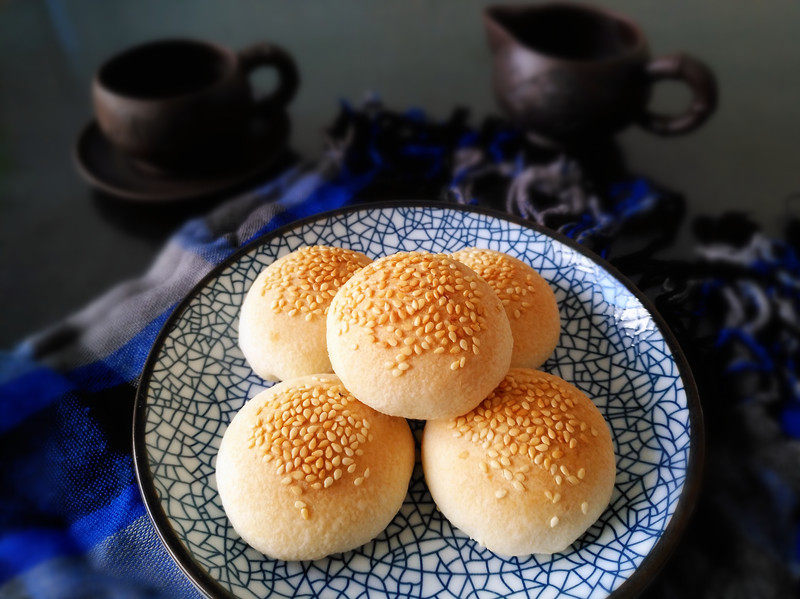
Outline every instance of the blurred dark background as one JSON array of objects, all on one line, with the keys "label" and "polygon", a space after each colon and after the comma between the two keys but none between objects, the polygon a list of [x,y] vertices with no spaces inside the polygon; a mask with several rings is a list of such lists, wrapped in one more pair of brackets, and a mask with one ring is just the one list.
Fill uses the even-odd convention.
[{"label": "blurred dark background", "polygon": [[[21,337],[73,311],[113,283],[143,271],[180,215],[166,210],[132,218],[130,210],[97,196],[76,174],[70,156],[75,137],[90,117],[89,88],[90,76],[103,59],[126,46],[162,36],[205,37],[236,49],[264,38],[279,43],[294,55],[302,76],[301,90],[291,106],[293,148],[305,158],[319,155],[322,129],[336,116],[338,99],[360,100],[367,91],[374,91],[392,108],[420,107],[435,117],[446,117],[457,104],[469,108],[475,121],[496,110],[489,83],[490,62],[479,14],[484,2],[460,0],[394,2],[238,0],[232,2],[140,0],[13,0],[0,3],[0,284],[0,347],[9,347]],[[797,44],[800,4],[794,0],[709,0],[705,1],[605,0],[604,6],[624,12],[640,23],[649,38],[654,56],[682,50],[702,58],[714,68],[721,89],[719,111],[698,131],[686,137],[662,139],[632,128],[618,137],[629,168],[686,195],[690,215],[744,209],[769,232],[778,231],[786,213],[786,198],[799,189],[796,143],[800,134],[800,51]],[[679,112],[689,95],[679,84],[663,83],[657,90],[655,107]],[[258,83],[268,88],[271,82],[266,75]],[[679,243],[675,252],[689,246]]]}]

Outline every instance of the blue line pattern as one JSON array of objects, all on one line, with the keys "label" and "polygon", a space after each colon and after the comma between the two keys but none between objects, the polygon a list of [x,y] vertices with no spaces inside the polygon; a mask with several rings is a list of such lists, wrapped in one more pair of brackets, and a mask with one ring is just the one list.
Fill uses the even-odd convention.
[{"label": "blue line pattern", "polygon": [[[625,286],[589,258],[542,234],[492,216],[449,209],[448,208],[367,208],[303,224],[249,252],[209,283],[196,295],[165,338],[148,386],[145,440],[156,488],[168,520],[193,557],[221,585],[239,597],[538,597],[604,597],[630,576],[662,535],[675,509],[684,484],[689,456],[690,428],[687,400],[676,362],[649,313]],[[353,551],[313,562],[285,562],[268,559],[241,541],[224,515],[214,480],[215,457],[225,427],[245,401],[268,385],[251,372],[236,344],[239,305],[255,276],[275,259],[304,245],[325,244],[351,248],[376,257],[403,250],[449,252],[470,246],[487,247],[509,253],[532,265],[550,282],[556,293],[564,325],[559,345],[544,369],[574,383],[594,400],[612,427],[618,471],[611,504],[595,525],[563,554],[504,559],[486,550],[454,527],[438,512],[428,492],[419,465],[415,469],[406,501],[397,517],[377,539]],[[418,435],[422,423],[413,423]]]}]

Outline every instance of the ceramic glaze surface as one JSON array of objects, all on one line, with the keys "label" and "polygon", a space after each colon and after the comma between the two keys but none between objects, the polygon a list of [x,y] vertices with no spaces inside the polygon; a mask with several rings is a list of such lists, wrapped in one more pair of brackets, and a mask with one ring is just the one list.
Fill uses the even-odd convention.
[{"label": "ceramic glaze surface", "polygon": [[[630,577],[661,537],[677,506],[685,482],[690,452],[690,417],[685,388],[676,361],[650,313],[627,287],[589,257],[546,235],[495,216],[441,207],[369,208],[319,218],[264,241],[207,282],[172,323],[156,356],[146,391],[144,446],[161,507],[187,553],[223,587],[239,597],[593,597],[605,597]],[[223,513],[214,478],[215,458],[224,429],[244,402],[268,385],[251,372],[237,346],[238,311],[247,289],[262,269],[286,253],[311,244],[335,245],[361,251],[373,258],[400,251],[452,252],[472,245],[506,252],[533,266],[554,287],[564,327],[556,351],[542,368],[571,382],[593,399],[612,429],[618,471],[611,503],[598,521],[564,553],[506,559],[493,554],[450,525],[434,506],[417,463],[403,508],[390,525],[377,539],[351,552],[312,562],[285,562],[268,559],[241,541]],[[414,423],[417,437],[423,423]]]}]

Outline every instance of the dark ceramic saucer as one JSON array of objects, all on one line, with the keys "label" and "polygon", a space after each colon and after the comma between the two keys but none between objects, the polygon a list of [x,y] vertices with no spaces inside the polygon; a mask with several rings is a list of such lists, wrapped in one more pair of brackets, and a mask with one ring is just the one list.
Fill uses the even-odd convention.
[{"label": "dark ceramic saucer", "polygon": [[251,126],[245,139],[235,148],[221,148],[217,157],[210,157],[205,163],[197,163],[196,167],[177,170],[161,170],[135,160],[114,147],[102,133],[95,121],[90,122],[81,132],[74,149],[74,158],[78,171],[94,187],[116,197],[138,202],[171,202],[211,196],[231,189],[255,179],[267,171],[286,152],[290,127],[288,116],[282,112],[267,121],[255,119]]}]

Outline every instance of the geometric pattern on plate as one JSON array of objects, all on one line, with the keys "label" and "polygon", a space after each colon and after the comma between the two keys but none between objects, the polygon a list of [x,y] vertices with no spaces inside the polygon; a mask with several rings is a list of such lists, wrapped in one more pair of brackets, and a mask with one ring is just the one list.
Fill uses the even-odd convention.
[{"label": "geometric pattern on plate", "polygon": [[[342,213],[303,223],[251,250],[210,281],[193,298],[164,339],[149,381],[144,435],[154,484],[169,522],[195,561],[223,586],[239,597],[354,597],[382,595],[394,597],[602,597],[621,585],[637,568],[665,530],[676,508],[685,481],[690,445],[690,424],[686,393],[670,348],[647,310],[626,287],[591,259],[535,230],[489,215],[439,207],[386,207]],[[493,554],[453,528],[434,506],[418,464],[415,468],[408,495],[394,521],[373,541],[352,551],[313,562],[275,562],[247,546],[232,529],[221,506],[214,476],[216,454],[226,426],[245,401],[269,385],[253,374],[237,346],[237,319],[243,297],[258,273],[278,258],[301,247],[318,244],[338,246],[360,251],[373,258],[400,251],[452,252],[472,245],[506,252],[533,266],[554,288],[564,329],[554,355],[541,368],[575,385],[595,402],[612,430],[617,472],[611,503],[597,522],[564,553],[505,559]]]}]

